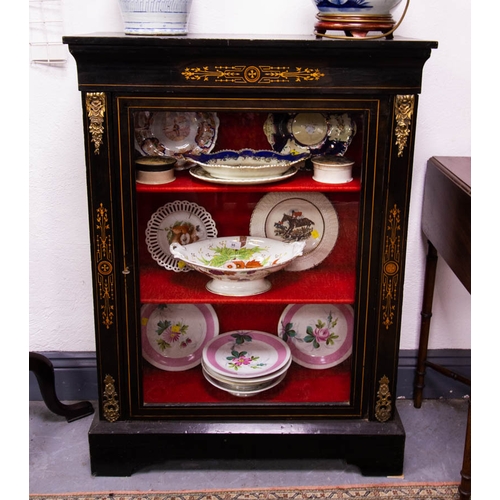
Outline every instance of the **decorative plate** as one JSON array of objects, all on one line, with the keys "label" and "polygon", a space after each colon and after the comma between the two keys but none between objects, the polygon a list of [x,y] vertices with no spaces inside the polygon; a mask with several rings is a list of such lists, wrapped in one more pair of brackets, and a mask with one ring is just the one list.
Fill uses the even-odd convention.
[{"label": "decorative plate", "polygon": [[347,113],[339,114],[317,113],[276,113],[269,115],[263,126],[264,132],[270,144],[275,151],[288,154],[295,154],[307,152],[311,154],[326,154],[344,156],[356,133],[356,123]]},{"label": "decorative plate", "polygon": [[289,344],[294,362],[307,368],[316,369],[324,369],[333,367],[341,363],[351,355],[352,351],[354,320],[353,308],[348,305],[318,304],[291,304],[285,308],[280,318],[278,329],[279,336]]},{"label": "decorative plate", "polygon": [[157,368],[168,371],[183,371],[194,367],[201,363],[202,352],[207,342],[217,336],[219,332],[219,324],[217,316],[212,306],[208,304],[144,304],[141,309],[142,354],[147,361]]},{"label": "decorative plate", "polygon": [[247,330],[239,330],[222,334],[208,342],[203,349],[202,358],[203,365],[209,368],[213,372],[223,375],[241,378],[261,377],[276,372],[285,366],[291,357],[290,347],[278,336],[259,331]]},{"label": "decorative plate", "polygon": [[236,385],[228,384],[220,381],[211,376],[207,371],[203,370],[203,374],[206,380],[215,387],[238,397],[250,397],[270,389],[278,385],[285,377],[286,373],[279,376],[275,377],[270,381],[261,384],[251,389]]},{"label": "decorative plate", "polygon": [[161,207],[153,214],[148,222],[146,230],[146,241],[148,250],[155,261],[161,266],[177,272],[190,271],[183,262],[173,257],[170,251],[170,244],[174,243],[187,244],[217,236],[217,229],[211,216],[204,208],[193,202],[177,200]]},{"label": "decorative plate", "polygon": [[204,371],[215,380],[227,384],[231,384],[235,390],[245,389],[250,390],[256,386],[263,383],[270,382],[287,372],[292,362],[292,358],[290,357],[287,363],[280,369],[270,374],[262,376],[258,376],[246,379],[235,376],[222,375],[211,370],[209,366],[204,366],[203,359],[201,364]]},{"label": "decorative plate", "polygon": [[316,149],[321,147],[327,139],[329,128],[327,116],[321,113],[299,113],[290,119],[288,126],[289,131],[297,143],[303,146],[306,146],[312,149]]},{"label": "decorative plate", "polygon": [[135,148],[142,156],[173,156],[183,161],[183,155],[189,153],[194,154],[209,153],[213,148],[217,138],[219,123],[218,115],[213,112],[176,112],[172,111],[164,112],[139,111],[134,113],[135,141]]},{"label": "decorative plate", "polygon": [[339,220],[333,205],[323,193],[311,193],[291,192],[289,193],[268,193],[258,202],[252,214],[249,233],[253,236],[257,236],[280,240],[285,242],[300,241],[306,242],[302,255],[286,267],[286,271],[299,271],[311,268],[322,262],[330,253],[333,249],[337,240],[339,228]]},{"label": "decorative plate", "polygon": [[297,166],[293,166],[281,175],[263,177],[226,179],[214,177],[201,166],[197,166],[190,169],[189,172],[192,176],[200,180],[205,181],[210,183],[232,185],[254,185],[272,183],[287,179],[295,175],[299,169]]}]

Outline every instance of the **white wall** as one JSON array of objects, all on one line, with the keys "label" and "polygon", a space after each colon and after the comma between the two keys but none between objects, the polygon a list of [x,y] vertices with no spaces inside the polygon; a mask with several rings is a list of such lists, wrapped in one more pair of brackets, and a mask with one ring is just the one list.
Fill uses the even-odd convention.
[{"label": "white wall", "polygon": [[[30,65],[29,152],[30,161],[29,224],[29,349],[37,351],[95,351],[94,334],[81,102],[77,86],[76,65],[70,54],[64,67]],[[471,63],[470,0],[414,0],[396,35],[438,41],[439,46],[425,66],[417,129],[408,249],[401,347],[414,350],[418,344],[425,251],[425,246],[420,229],[420,215],[426,161],[432,156],[471,156]],[[311,0],[226,0],[194,0],[190,23],[191,33],[252,34],[306,34],[313,32],[315,8]],[[470,348],[470,297],[446,265],[439,263],[430,348]],[[118,0],[63,0],[65,34],[72,35],[87,33],[121,31],[122,25]],[[401,4],[393,14],[397,20],[404,8]]]}]

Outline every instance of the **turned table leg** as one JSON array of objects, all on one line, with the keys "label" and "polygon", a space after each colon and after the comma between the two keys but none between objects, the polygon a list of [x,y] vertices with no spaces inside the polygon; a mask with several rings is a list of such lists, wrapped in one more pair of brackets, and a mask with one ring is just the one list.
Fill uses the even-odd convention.
[{"label": "turned table leg", "polygon": [[435,248],[429,240],[426,263],[424,289],[423,300],[421,315],[421,327],[419,341],[419,346],[414,388],[414,408],[421,408],[423,394],[423,389],[425,385],[425,376],[427,356],[430,325],[431,322],[433,298],[438,256]]}]

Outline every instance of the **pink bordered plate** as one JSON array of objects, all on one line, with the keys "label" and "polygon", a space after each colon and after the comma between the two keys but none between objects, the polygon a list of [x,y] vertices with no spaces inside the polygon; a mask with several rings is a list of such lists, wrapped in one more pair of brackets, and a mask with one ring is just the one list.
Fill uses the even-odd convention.
[{"label": "pink bordered plate", "polygon": [[215,338],[219,332],[219,323],[218,318],[212,306],[208,304],[144,304],[141,309],[141,322],[142,352],[144,359],[157,368],[168,371],[181,371],[190,369],[200,364],[203,349],[207,343]]},{"label": "pink bordered plate", "polygon": [[261,377],[276,372],[285,366],[290,359],[291,353],[289,346],[277,336],[265,332],[249,330],[239,330],[225,333],[218,336],[207,343],[203,350],[202,357],[203,365],[217,374],[240,378]]},{"label": "pink bordered plate", "polygon": [[291,304],[285,308],[280,318],[278,329],[278,334],[290,347],[293,361],[302,366],[313,369],[324,369],[333,367],[341,363],[351,355],[352,351],[354,320],[353,308],[349,305],[333,304]]},{"label": "pink bordered plate", "polygon": [[238,397],[250,397],[275,387],[286,377],[286,373],[280,375],[252,389],[222,382],[212,376],[203,369],[203,374],[206,380],[215,387]]}]

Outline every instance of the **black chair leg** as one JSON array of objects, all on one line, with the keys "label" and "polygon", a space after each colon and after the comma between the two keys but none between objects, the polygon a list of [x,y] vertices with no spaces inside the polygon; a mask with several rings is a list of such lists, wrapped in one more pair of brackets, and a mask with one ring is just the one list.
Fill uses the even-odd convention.
[{"label": "black chair leg", "polygon": [[94,413],[93,405],[89,401],[84,401],[71,404],[64,404],[57,398],[55,387],[55,378],[53,365],[48,358],[40,354],[33,352],[29,352],[29,370],[33,372],[36,376],[42,397],[48,409],[57,415],[64,416],[69,423]]}]

